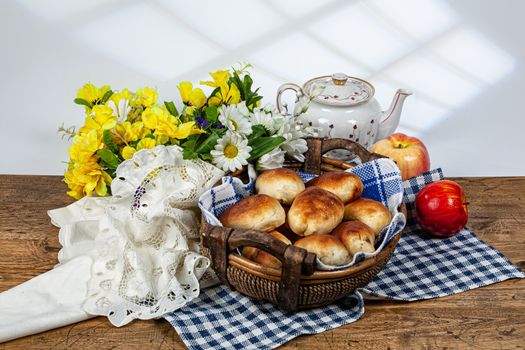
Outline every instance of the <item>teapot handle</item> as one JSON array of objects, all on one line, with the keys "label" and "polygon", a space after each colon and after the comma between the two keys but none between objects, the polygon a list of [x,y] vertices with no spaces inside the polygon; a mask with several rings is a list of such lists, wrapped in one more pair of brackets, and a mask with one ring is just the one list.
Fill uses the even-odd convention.
[{"label": "teapot handle", "polygon": [[298,85],[293,83],[285,83],[278,88],[276,100],[276,104],[278,111],[282,114],[285,109],[282,103],[281,97],[283,92],[287,90],[294,90],[298,98],[306,94],[304,93],[303,89]]}]

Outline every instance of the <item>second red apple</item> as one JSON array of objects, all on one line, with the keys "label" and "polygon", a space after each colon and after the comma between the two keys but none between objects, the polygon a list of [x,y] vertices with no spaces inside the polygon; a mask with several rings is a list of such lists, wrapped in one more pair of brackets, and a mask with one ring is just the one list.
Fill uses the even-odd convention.
[{"label": "second red apple", "polygon": [[375,143],[371,148],[370,151],[386,156],[395,161],[400,169],[403,181],[430,170],[430,161],[428,152],[424,144],[417,138],[408,136],[402,133],[394,133],[388,137]]}]

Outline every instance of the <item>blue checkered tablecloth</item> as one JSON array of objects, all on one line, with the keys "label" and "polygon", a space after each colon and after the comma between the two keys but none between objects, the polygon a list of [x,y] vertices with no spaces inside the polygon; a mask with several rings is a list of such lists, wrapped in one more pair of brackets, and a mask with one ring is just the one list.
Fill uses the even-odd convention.
[{"label": "blue checkered tablecloth", "polygon": [[[217,286],[203,290],[198,298],[183,308],[164,316],[171,323],[189,349],[207,349],[211,348],[234,349],[272,349],[302,334],[315,334],[359,320],[365,309],[363,295],[370,295],[393,299],[412,301],[449,295],[513,278],[525,278],[525,274],[506,259],[501,253],[482,241],[473,233],[466,228],[457,235],[446,239],[433,239],[425,235],[416,224],[413,215],[413,202],[418,191],[429,183],[444,178],[441,170],[437,169],[403,182],[403,201],[407,204],[408,214],[405,230],[390,261],[370,284],[332,305],[296,313],[285,313],[268,303],[253,300],[223,286]],[[232,195],[238,201],[252,190],[253,183],[246,187],[235,183]],[[212,216],[217,216],[226,208],[222,205],[232,198],[213,198],[218,204],[214,206]],[[374,199],[389,202],[379,194]],[[369,178],[368,187],[378,183]],[[389,191],[380,188],[380,192],[384,195]],[[226,178],[225,183],[231,182],[232,178]],[[374,197],[369,190],[368,196]],[[362,165],[368,166],[371,162]]]}]

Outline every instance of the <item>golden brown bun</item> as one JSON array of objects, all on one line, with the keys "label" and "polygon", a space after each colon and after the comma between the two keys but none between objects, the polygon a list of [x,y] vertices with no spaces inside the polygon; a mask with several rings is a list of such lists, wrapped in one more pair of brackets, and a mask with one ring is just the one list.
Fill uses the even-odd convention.
[{"label": "golden brown bun", "polygon": [[342,221],[344,212],[344,205],[339,197],[327,191],[317,187],[312,186],[300,193],[293,202],[287,216],[287,222],[293,232],[298,235],[302,236],[306,236],[314,234],[322,234],[329,233]]},{"label": "golden brown bun", "polygon": [[284,224],[286,216],[283,208],[277,200],[269,196],[261,194],[250,196],[240,201],[229,208],[221,215],[219,219],[224,226],[239,229],[250,229],[269,232]]},{"label": "golden brown bun", "polygon": [[335,194],[346,204],[359,198],[363,191],[363,184],[358,176],[348,172],[327,172],[307,182],[305,187],[316,186]]},{"label": "golden brown bun", "polygon": [[[244,247],[242,251],[242,255],[247,258],[262,265],[278,269],[282,267],[282,262],[272,255],[264,251],[257,248],[251,247]],[[273,231],[268,233],[280,240],[289,245],[292,244],[286,237],[277,231]]]},{"label": "golden brown bun", "polygon": [[379,202],[368,199],[362,198],[350,203],[345,206],[344,215],[344,220],[357,220],[369,226],[377,237],[383,228],[391,223],[392,217],[388,209]]},{"label": "golden brown bun", "polygon": [[305,189],[304,183],[298,174],[290,169],[283,168],[279,169],[273,169],[262,172],[257,178],[255,185],[256,192],[259,194],[266,194],[276,199],[283,204],[291,204],[297,195]]},{"label": "golden brown bun", "polygon": [[362,222],[356,221],[349,221],[341,223],[341,224],[331,233],[341,241],[352,256],[359,252],[364,252],[373,253],[375,250],[374,245],[375,239],[375,235],[371,228]]},{"label": "golden brown bun", "polygon": [[324,234],[315,234],[317,235],[312,235],[302,238],[294,243],[294,245],[303,248],[312,253],[315,253],[319,259],[325,264],[330,265],[344,265],[350,261],[350,256],[347,250],[341,241],[339,241],[335,236]]}]

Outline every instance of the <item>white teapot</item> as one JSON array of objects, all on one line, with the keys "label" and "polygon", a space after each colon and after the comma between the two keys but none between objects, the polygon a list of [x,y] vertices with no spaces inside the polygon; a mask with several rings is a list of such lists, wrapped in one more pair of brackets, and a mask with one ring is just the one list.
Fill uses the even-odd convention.
[{"label": "white teapot", "polygon": [[[342,73],[336,73],[331,76],[323,76],[309,80],[301,87],[292,83],[287,83],[280,86],[277,93],[277,108],[282,114],[285,110],[280,97],[284,91],[290,89],[296,92],[298,99],[303,96],[310,96],[313,89],[323,91],[313,98],[307,111],[304,115],[306,122],[320,130],[320,137],[333,137],[350,139],[368,148],[376,141],[385,138],[394,132],[398,125],[403,104],[406,97],[412,94],[409,90],[398,89],[388,110],[382,111],[380,105],[374,97],[375,89],[369,82],[358,78],[348,76]],[[300,106],[296,103],[294,114]]]}]

